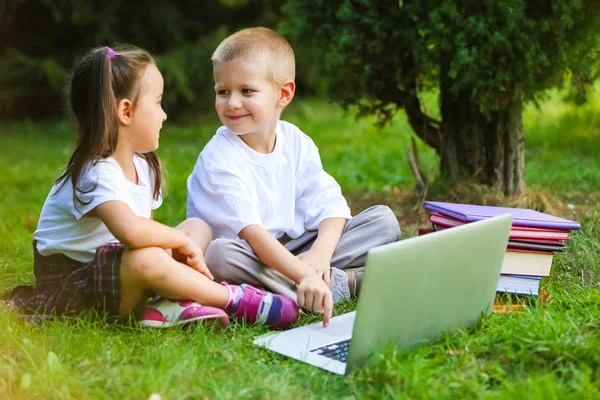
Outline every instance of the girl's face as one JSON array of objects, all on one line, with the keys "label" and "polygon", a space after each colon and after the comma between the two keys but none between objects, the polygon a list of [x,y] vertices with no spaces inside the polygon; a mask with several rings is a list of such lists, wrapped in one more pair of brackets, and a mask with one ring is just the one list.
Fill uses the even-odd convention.
[{"label": "girl's face", "polygon": [[145,153],[156,150],[158,147],[159,133],[162,127],[163,122],[168,118],[162,107],[161,102],[163,94],[164,83],[163,78],[160,72],[154,64],[149,64],[139,82],[140,88],[138,99],[132,114],[129,139],[134,151],[140,153]]}]

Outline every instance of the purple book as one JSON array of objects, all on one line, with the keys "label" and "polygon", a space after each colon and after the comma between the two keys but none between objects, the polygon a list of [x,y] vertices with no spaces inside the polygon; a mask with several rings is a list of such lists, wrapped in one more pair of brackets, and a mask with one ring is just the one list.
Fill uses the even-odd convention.
[{"label": "purple book", "polygon": [[440,202],[425,201],[424,208],[428,210],[440,213],[444,215],[458,219],[467,223],[494,217],[505,214],[512,214],[514,226],[548,229],[565,230],[579,230],[581,225],[576,222],[554,216],[529,209],[487,206],[463,204]]}]

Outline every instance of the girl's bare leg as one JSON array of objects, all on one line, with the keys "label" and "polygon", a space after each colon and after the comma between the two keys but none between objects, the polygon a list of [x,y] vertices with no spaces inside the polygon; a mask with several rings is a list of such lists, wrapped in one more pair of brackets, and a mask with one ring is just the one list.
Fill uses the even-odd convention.
[{"label": "girl's bare leg", "polygon": [[184,264],[177,262],[161,248],[152,247],[141,249],[131,250],[125,249],[121,263],[121,299],[120,316],[125,317],[142,301],[146,299],[145,292],[150,290],[161,296],[176,299],[196,301],[203,305],[224,308],[229,298],[229,292],[227,288],[209,279],[204,275]]},{"label": "girl's bare leg", "polygon": [[[171,255],[170,249],[166,252],[159,248],[147,248],[143,249],[131,250],[126,249],[123,255],[121,263],[121,306],[120,313],[124,318],[144,300],[148,297],[147,292],[151,291],[161,296],[176,299],[195,301],[205,305],[224,308],[228,300],[229,292],[227,288],[210,280],[204,275],[184,264],[177,262]],[[184,221],[176,228],[190,237],[204,252],[213,238],[210,228],[204,221],[198,218],[191,218]]]}]

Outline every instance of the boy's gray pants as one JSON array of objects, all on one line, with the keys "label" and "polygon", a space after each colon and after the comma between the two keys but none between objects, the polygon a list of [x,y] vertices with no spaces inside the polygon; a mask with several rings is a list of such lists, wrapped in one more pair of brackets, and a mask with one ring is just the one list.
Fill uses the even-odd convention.
[{"label": "boy's gray pants", "polygon": [[[350,297],[347,273],[343,270],[365,266],[367,253],[371,248],[400,240],[401,231],[397,220],[391,209],[386,206],[372,206],[347,221],[339,242],[332,257],[331,266],[330,288],[332,292],[334,302]],[[247,242],[241,239],[215,239],[208,247],[205,254],[205,260],[209,269],[217,282],[224,281],[233,284],[239,284],[246,283],[255,286],[262,287],[275,293],[282,294],[296,300],[296,286],[294,282],[277,271],[261,262]],[[302,236],[291,240],[287,235],[279,239],[286,249],[296,256],[310,249],[317,236],[317,231],[306,231]]]}]

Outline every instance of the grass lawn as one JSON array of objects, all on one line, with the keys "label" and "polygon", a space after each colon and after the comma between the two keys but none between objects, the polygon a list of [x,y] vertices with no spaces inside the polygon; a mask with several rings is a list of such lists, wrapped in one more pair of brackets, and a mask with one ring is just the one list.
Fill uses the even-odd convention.
[{"label": "grass lawn", "polygon": [[[88,319],[30,324],[17,319],[12,313],[0,308],[0,398],[18,399],[147,398],[156,392],[165,399],[240,398],[524,398],[561,399],[600,398],[600,212],[596,204],[600,201],[600,95],[581,108],[562,104],[555,92],[539,110],[528,106],[524,116],[526,132],[526,178],[529,190],[518,199],[501,199],[475,186],[431,191],[429,199],[495,201],[501,204],[525,204],[579,220],[583,230],[572,235],[567,252],[554,258],[553,277],[542,282],[552,299],[546,307],[535,306],[523,315],[486,317],[472,330],[449,333],[433,344],[399,355],[392,347],[382,352],[373,363],[346,377],[340,377],[252,346],[251,340],[266,330],[232,325],[221,333],[198,327],[194,329],[145,330],[132,326],[109,326]],[[411,194],[412,178],[403,153],[411,134],[404,116],[398,116],[392,125],[379,132],[370,120],[356,121],[335,107],[322,102],[297,101],[285,116],[313,137],[320,148],[324,166],[339,181],[355,212],[374,201],[392,205],[408,237],[425,224],[425,215],[416,205],[417,197]],[[0,131],[0,293],[19,283],[33,282],[31,240],[45,195],[66,163],[73,147],[73,136],[68,123],[18,123],[3,124]],[[175,226],[185,215],[186,179],[201,149],[217,128],[217,118],[201,119],[196,127],[176,127],[165,124],[158,153],[168,168],[168,196],[156,214],[157,220]],[[437,156],[420,143],[419,148],[425,172],[432,177],[437,173]],[[352,310],[356,304],[346,303],[336,306],[336,314]],[[300,324],[317,320],[317,316],[304,316]]]}]

